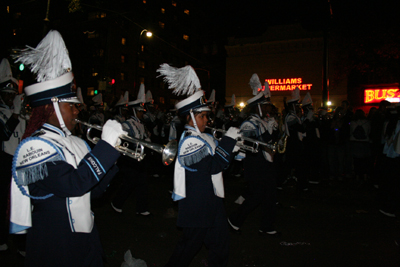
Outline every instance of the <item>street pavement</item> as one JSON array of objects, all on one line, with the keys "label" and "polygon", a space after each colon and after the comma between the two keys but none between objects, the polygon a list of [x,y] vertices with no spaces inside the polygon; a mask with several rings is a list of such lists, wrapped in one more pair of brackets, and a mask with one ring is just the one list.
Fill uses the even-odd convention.
[{"label": "street pavement", "polygon": [[[279,201],[277,214],[276,229],[283,234],[279,237],[258,236],[259,210],[255,210],[248,218],[243,226],[241,235],[231,234],[229,266],[384,266],[400,266],[400,248],[394,241],[400,237],[400,222],[398,218],[391,218],[379,213],[376,199],[378,190],[371,185],[355,185],[348,181],[336,181],[322,180],[320,184],[311,184],[307,192],[297,193],[295,180],[289,180],[278,194]],[[107,261],[106,267],[119,267],[123,263],[125,252],[129,250],[134,258],[143,260],[149,266],[163,266],[168,260],[182,231],[176,227],[177,205],[171,200],[172,176],[164,173],[157,177],[149,176],[149,199],[152,216],[148,217],[137,216],[135,212],[135,198],[133,194],[125,204],[122,213],[115,212],[110,205],[110,200],[118,186],[118,180],[114,181],[105,195],[100,199],[95,201],[92,208],[95,214],[95,221],[99,229]],[[244,178],[225,175],[226,207],[228,214],[239,206],[234,202],[245,186]],[[0,254],[0,267],[23,266],[23,258],[18,255],[12,241],[8,252]],[[204,246],[192,262],[191,267],[207,266],[207,250]]]}]

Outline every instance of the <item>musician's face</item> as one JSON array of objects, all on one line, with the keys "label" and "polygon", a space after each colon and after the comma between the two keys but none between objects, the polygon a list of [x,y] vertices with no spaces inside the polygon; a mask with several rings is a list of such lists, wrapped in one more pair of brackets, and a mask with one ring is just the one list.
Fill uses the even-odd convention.
[{"label": "musician's face", "polygon": [[[203,111],[203,112],[195,114],[195,118],[197,126],[200,132],[204,132],[208,121],[208,113],[207,111]],[[190,120],[189,123],[190,126],[194,127],[194,124],[192,120]]]},{"label": "musician's face", "polygon": [[[75,104],[73,103],[60,102],[59,104],[60,110],[61,113],[65,124],[68,130],[72,131],[73,130],[76,124],[76,121],[74,120],[78,118],[79,110],[77,109]],[[61,129],[61,127],[55,112],[49,117],[48,123],[53,125]]]}]

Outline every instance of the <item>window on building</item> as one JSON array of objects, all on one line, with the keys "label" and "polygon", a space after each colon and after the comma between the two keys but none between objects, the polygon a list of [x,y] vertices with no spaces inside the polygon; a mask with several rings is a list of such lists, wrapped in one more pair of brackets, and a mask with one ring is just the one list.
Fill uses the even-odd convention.
[{"label": "window on building", "polygon": [[141,1],[144,3],[142,4],[147,4],[147,1],[145,0]]},{"label": "window on building", "polygon": [[189,11],[190,10],[186,9],[184,11],[185,14],[189,15]]},{"label": "window on building", "polygon": [[126,45],[126,38],[122,38],[121,40],[121,44],[124,45]]},{"label": "window on building", "polygon": [[87,95],[89,96],[93,96],[94,94],[95,88],[93,87],[88,87],[87,90]]},{"label": "window on building", "polygon": [[183,37],[184,40],[189,41],[189,36],[184,34]]},{"label": "window on building", "polygon": [[176,2],[172,0],[172,6],[176,7],[177,5],[177,3]]},{"label": "window on building", "polygon": [[165,102],[164,97],[159,97],[159,103],[164,104]]},{"label": "window on building", "polygon": [[165,23],[164,23],[160,21],[159,20],[159,24],[160,28],[164,29],[165,27]]},{"label": "window on building", "polygon": [[145,62],[143,60],[139,60],[138,65],[139,68],[145,69]]},{"label": "window on building", "polygon": [[161,13],[164,14],[165,14],[165,8],[161,8]]},{"label": "window on building", "polygon": [[98,76],[98,73],[96,72],[92,72],[92,76],[94,77]]},{"label": "window on building", "polygon": [[87,32],[88,39],[98,38],[99,36],[99,34],[95,31],[91,32]]},{"label": "window on building", "polygon": [[121,63],[125,63],[125,55],[121,55]]},{"label": "window on building", "polygon": [[145,48],[146,47],[142,44],[140,47],[140,52],[144,52]]},{"label": "window on building", "polygon": [[125,73],[123,72],[121,72],[120,77],[121,81],[125,81]]}]

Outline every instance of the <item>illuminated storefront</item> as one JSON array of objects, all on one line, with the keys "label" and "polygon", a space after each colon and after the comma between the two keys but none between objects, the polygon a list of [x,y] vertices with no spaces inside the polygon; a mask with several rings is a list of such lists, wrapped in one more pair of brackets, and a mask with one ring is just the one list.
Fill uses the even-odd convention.
[{"label": "illuminated storefront", "polygon": [[[227,51],[226,72],[226,103],[231,102],[230,96],[235,95],[237,105],[244,103],[252,97],[252,93],[249,83],[252,74],[257,73],[262,84],[267,80],[271,93],[271,100],[281,111],[284,106],[283,101],[291,98],[292,92],[297,86],[300,90],[301,101],[309,91],[312,97],[314,108],[322,106],[322,93],[323,79],[322,75],[323,63],[323,42],[322,33],[305,31],[300,25],[295,25],[281,25],[268,28],[266,32],[254,38],[229,39],[229,44],[225,47]],[[334,107],[340,105],[341,101],[347,99],[347,78],[334,79],[334,73],[340,72],[332,60],[329,65],[328,79],[331,81],[329,85],[329,99]],[[336,58],[332,53],[331,57]]]}]

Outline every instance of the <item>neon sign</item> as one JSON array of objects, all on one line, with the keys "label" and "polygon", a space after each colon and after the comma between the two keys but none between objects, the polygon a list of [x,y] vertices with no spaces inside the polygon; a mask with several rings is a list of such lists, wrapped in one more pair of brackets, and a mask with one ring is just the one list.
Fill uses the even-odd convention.
[{"label": "neon sign", "polygon": [[270,91],[289,91],[293,90],[297,87],[301,90],[311,90],[312,84],[304,84],[302,78],[285,78],[283,79],[265,79],[265,80],[269,85]]},{"label": "neon sign", "polygon": [[364,103],[367,104],[378,103],[383,100],[386,100],[390,102],[400,102],[400,93],[398,88],[388,88],[384,89],[365,89],[364,92]]}]

